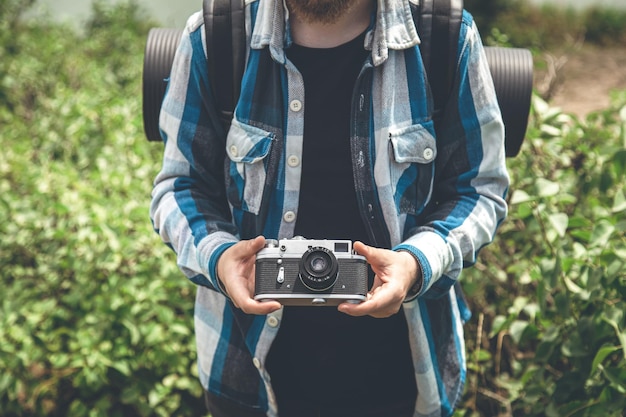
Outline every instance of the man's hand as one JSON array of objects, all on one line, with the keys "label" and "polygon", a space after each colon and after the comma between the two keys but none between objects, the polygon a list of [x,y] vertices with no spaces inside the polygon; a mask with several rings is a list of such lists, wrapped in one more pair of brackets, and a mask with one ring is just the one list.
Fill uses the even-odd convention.
[{"label": "man's hand", "polygon": [[353,247],[357,253],[365,257],[375,274],[373,286],[367,295],[367,300],[359,304],[341,303],[338,308],[341,312],[354,316],[369,315],[378,318],[388,317],[398,312],[409,290],[419,277],[421,280],[421,271],[418,263],[412,255],[407,252],[401,251],[397,252],[390,250],[371,247],[359,242],[355,242]]},{"label": "man's hand", "polygon": [[234,305],[246,313],[251,314],[265,315],[281,308],[281,304],[275,301],[267,301],[261,302],[253,299],[255,283],[255,264],[257,252],[263,248],[265,244],[265,237],[259,236],[254,239],[241,241],[230,247],[220,256],[217,266],[217,274],[223,286]]}]

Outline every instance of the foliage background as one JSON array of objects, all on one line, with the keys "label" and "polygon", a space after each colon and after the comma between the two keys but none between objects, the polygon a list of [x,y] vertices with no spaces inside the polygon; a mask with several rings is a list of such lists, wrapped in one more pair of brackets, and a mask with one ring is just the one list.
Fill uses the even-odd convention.
[{"label": "foliage background", "polygon": [[[81,33],[63,25],[19,20],[20,14],[36,1],[0,0],[0,295],[0,416],[188,416],[204,414],[196,370],[192,320],[194,289],[176,269],[174,256],[159,240],[147,219],[151,182],[159,167],[161,147],[144,139],[141,115],[141,66],[147,29],[155,24],[132,0],[112,7],[95,1],[92,16]],[[526,143],[519,157],[509,160],[512,183],[510,214],[493,245],[482,251],[478,264],[464,274],[463,283],[475,315],[466,327],[469,365],[466,394],[457,416],[621,416],[626,408],[626,216],[626,92],[614,92],[613,105],[582,120],[555,110],[536,96]],[[500,0],[466,2],[488,29],[486,41],[531,46],[535,52],[563,40],[557,25],[574,37],[592,34],[590,17],[594,12],[593,25],[616,31],[611,40],[624,39],[626,16],[602,11],[579,13],[531,9],[525,2]],[[524,13],[527,19],[552,19],[550,28],[559,34],[521,30],[510,17]]]}]

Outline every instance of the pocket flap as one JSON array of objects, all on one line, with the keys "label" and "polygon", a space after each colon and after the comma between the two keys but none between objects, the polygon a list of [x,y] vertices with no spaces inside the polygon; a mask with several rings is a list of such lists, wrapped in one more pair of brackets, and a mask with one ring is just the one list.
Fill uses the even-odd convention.
[{"label": "pocket flap", "polygon": [[240,163],[247,163],[251,164],[259,161],[265,158],[269,152],[274,135],[268,131],[233,120],[226,141],[226,153],[233,162]]},{"label": "pocket flap", "polygon": [[414,163],[427,164],[433,162],[437,155],[437,151],[436,140],[433,134],[434,128],[433,121],[423,124],[413,125],[403,128],[395,130],[390,130],[390,140],[393,151],[393,156],[396,162],[401,163]]}]

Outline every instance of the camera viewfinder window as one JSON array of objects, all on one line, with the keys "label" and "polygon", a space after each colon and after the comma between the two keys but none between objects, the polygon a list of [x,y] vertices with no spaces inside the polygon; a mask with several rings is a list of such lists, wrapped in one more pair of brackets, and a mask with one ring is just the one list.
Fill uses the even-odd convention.
[{"label": "camera viewfinder window", "polygon": [[335,242],[335,248],[334,252],[348,252],[348,243],[344,242]]}]

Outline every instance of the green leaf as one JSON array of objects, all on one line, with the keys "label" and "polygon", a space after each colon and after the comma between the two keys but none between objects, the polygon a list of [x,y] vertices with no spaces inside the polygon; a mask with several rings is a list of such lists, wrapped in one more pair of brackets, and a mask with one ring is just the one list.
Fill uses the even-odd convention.
[{"label": "green leaf", "polygon": [[606,220],[601,220],[596,223],[592,231],[590,239],[590,245],[595,246],[604,246],[607,242],[612,234],[615,230],[615,226]]},{"label": "green leaf", "polygon": [[619,369],[611,368],[606,368],[602,365],[598,365],[599,369],[601,369],[606,378],[610,381],[612,387],[622,394],[626,394],[626,378],[625,371],[620,371]]},{"label": "green leaf", "polygon": [[497,334],[503,330],[507,323],[507,319],[504,315],[499,315],[494,318],[492,325],[492,328],[489,334],[489,338],[492,338]]},{"label": "green leaf", "polygon": [[587,230],[584,230],[581,229],[577,230],[573,230],[569,232],[571,236],[584,242],[589,242],[591,238],[591,232]]},{"label": "green leaf", "polygon": [[626,196],[623,191],[624,190],[620,189],[616,192],[613,203],[612,210],[613,213],[618,213],[622,211],[626,210]]},{"label": "green leaf", "polygon": [[535,186],[540,197],[551,197],[557,195],[560,191],[560,187],[559,183],[553,182],[543,178],[538,178],[536,181]]},{"label": "green leaf", "polygon": [[511,197],[510,204],[513,205],[524,203],[534,200],[534,198],[532,197],[527,193],[523,190],[515,190],[512,195]]},{"label": "green leaf", "polygon": [[110,366],[115,369],[125,376],[130,376],[132,372],[129,363],[128,363],[124,361],[117,361]]},{"label": "green leaf", "polygon": [[550,223],[554,229],[557,233],[559,237],[564,237],[567,230],[569,217],[564,213],[557,213],[549,215],[548,219]]},{"label": "green leaf", "polygon": [[530,322],[520,320],[516,320],[511,323],[509,329],[509,333],[516,344],[519,344],[522,338],[524,332],[528,326]]},{"label": "green leaf", "polygon": [[555,350],[556,346],[556,343],[547,341],[540,342],[535,351],[535,360],[539,363],[547,363]]},{"label": "green leaf", "polygon": [[626,149],[622,149],[614,154],[612,160],[612,166],[614,173],[617,178],[622,178],[626,173]]},{"label": "green leaf", "polygon": [[517,217],[521,219],[525,219],[532,216],[533,214],[533,208],[532,204],[528,203],[521,203],[516,206],[517,210]]},{"label": "green leaf", "polygon": [[612,307],[604,313],[601,317],[604,321],[612,326],[620,343],[623,351],[624,356],[624,360],[626,360],[626,331],[620,330],[619,323],[623,321],[624,311],[616,307]]},{"label": "green leaf", "polygon": [[589,291],[588,291],[577,284],[571,279],[569,277],[565,276],[564,275],[563,280],[565,285],[568,290],[569,291],[574,294],[578,295],[582,300],[588,300],[590,295]]},{"label": "green leaf", "polygon": [[562,135],[562,130],[554,126],[553,126],[545,124],[540,127],[542,133],[549,137],[558,137]]},{"label": "green leaf", "polygon": [[593,360],[591,369],[591,373],[594,373],[606,358],[606,357],[615,352],[621,349],[621,346],[605,346],[600,348],[596,354]]}]

